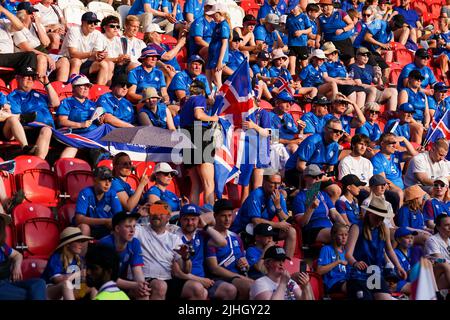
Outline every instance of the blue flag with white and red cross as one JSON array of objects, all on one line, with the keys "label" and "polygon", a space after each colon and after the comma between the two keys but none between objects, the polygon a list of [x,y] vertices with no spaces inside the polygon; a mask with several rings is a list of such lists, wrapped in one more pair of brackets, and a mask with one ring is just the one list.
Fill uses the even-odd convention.
[{"label": "blue flag with white and red cross", "polygon": [[[450,141],[450,114],[448,109],[440,119],[434,118],[431,124],[426,137],[424,145],[428,149],[433,142],[440,138],[444,138]],[[447,160],[450,160],[450,152],[447,156]]]},{"label": "blue flag with white and red cross", "polygon": [[215,191],[218,198],[222,197],[223,192],[225,185],[239,174],[245,147],[245,133],[242,129],[242,122],[246,120],[249,114],[255,111],[256,107],[254,105],[252,85],[249,72],[250,68],[247,60],[244,60],[234,73],[227,80],[218,91],[215,100],[212,113],[220,116],[218,124],[218,129],[220,129],[222,141],[216,149],[214,166],[215,170]]}]

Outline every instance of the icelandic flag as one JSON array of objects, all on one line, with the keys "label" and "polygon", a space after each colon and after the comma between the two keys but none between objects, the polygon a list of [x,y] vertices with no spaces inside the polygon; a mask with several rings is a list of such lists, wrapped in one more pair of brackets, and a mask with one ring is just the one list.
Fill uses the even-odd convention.
[{"label": "icelandic flag", "polygon": [[216,96],[212,114],[216,114],[220,116],[218,127],[220,129],[222,141],[216,148],[214,169],[215,167],[215,191],[218,198],[221,198],[226,183],[233,179],[240,173],[239,168],[242,160],[245,143],[245,133],[242,129],[242,122],[245,121],[248,115],[255,111],[256,107],[254,106],[252,85],[249,72],[250,68],[247,60],[244,60],[234,73],[227,80],[218,91]]},{"label": "icelandic flag", "polygon": [[[448,140],[450,140],[450,114],[447,110],[444,114],[440,119],[436,119],[434,118],[431,124],[426,137],[424,145],[429,148],[429,145],[435,141],[440,138],[444,138]],[[447,155],[447,159],[449,159],[450,155]]]},{"label": "icelandic flag", "polygon": [[[52,128],[53,137],[60,142],[66,145],[77,148],[84,148],[103,149],[114,155],[120,152],[126,152],[130,157],[132,161],[172,162],[181,164],[182,160],[181,150],[162,147],[156,147],[119,143],[101,141],[101,138],[116,128],[108,124],[104,124],[93,130],[85,133],[75,133],[62,131]],[[31,123],[27,125],[37,127],[42,126],[41,124]]]},{"label": "icelandic flag", "polygon": [[437,300],[437,296],[436,293],[438,290],[433,271],[433,267],[431,263],[428,259],[422,257],[421,260],[414,265],[410,272],[411,286],[411,300]]}]

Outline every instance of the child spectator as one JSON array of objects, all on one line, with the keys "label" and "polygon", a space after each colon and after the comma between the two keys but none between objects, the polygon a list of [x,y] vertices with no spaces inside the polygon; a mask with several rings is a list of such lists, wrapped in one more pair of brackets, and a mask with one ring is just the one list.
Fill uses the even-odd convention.
[{"label": "child spectator", "polygon": [[408,274],[408,278],[405,280],[400,280],[397,284],[395,291],[403,293],[407,295],[411,295],[411,287],[410,276],[409,274],[411,270],[411,254],[412,248],[414,244],[414,237],[417,236],[417,232],[404,227],[401,227],[396,230],[394,237],[397,243],[397,247],[394,251],[400,264],[403,268]]},{"label": "child spectator", "polygon": [[271,247],[275,245],[273,241],[273,237],[276,234],[274,228],[270,224],[264,223],[259,223],[253,228],[253,232],[255,239],[255,244],[247,248],[246,253],[246,257],[250,267],[249,270],[249,276],[253,279],[257,279],[263,276],[265,272],[264,263],[264,259],[263,257],[266,251]]},{"label": "child spectator", "polygon": [[435,179],[431,191],[431,199],[426,199],[423,209],[424,218],[426,226],[431,229],[434,229],[435,225],[435,220],[439,215],[444,214],[450,215],[450,204],[448,201],[448,195],[449,183],[447,177],[440,177]]},{"label": "child spectator", "polygon": [[332,244],[322,247],[319,255],[317,272],[322,276],[326,292],[330,294],[331,293],[347,292],[347,265],[348,263],[345,256],[346,252],[345,247],[347,245],[348,233],[348,226],[336,222],[331,229],[331,238]]},{"label": "child spectator", "polygon": [[361,218],[361,214],[357,198],[360,192],[360,187],[364,186],[367,184],[361,181],[357,176],[352,174],[348,174],[341,179],[342,187],[342,196],[336,201],[335,206],[337,210],[345,221],[347,225],[356,224],[360,223]]}]

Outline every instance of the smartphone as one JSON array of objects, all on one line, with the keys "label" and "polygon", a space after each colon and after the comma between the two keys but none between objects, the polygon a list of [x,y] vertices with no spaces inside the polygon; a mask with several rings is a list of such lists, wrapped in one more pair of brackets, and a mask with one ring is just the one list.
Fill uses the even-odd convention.
[{"label": "smartphone", "polygon": [[302,273],[306,273],[307,271],[307,265],[306,261],[301,261],[300,264],[299,272]]}]

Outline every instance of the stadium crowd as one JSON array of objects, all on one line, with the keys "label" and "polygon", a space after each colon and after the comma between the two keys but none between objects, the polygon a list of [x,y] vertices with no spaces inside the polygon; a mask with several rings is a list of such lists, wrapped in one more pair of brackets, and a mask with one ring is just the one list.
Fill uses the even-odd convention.
[{"label": "stadium crowd", "polygon": [[[0,186],[0,300],[50,299],[145,300],[311,300],[323,298],[377,300],[408,299],[415,295],[411,269],[427,260],[432,266],[437,299],[445,299],[450,288],[450,211],[449,114],[450,1],[433,0],[432,5],[418,0],[364,0],[273,0],[236,2],[229,0],[136,0],[128,4],[47,0],[28,2],[3,1],[0,7],[0,78],[0,123],[2,144],[18,149],[24,162],[17,160],[14,175],[3,171]],[[214,161],[215,128],[220,118],[213,108],[218,91],[245,61],[249,61],[254,110],[241,122],[248,138],[252,133],[259,143],[256,162],[240,164],[241,175],[227,184],[225,196],[217,200]],[[183,164],[159,162],[150,167],[133,161],[131,153],[98,154],[54,140],[54,129],[84,135],[106,125],[121,128],[152,126],[174,131],[184,128],[201,154],[184,149]],[[27,171],[52,175],[49,164],[84,164],[73,172],[87,181],[75,180],[79,188],[74,195],[45,206],[22,189]],[[57,239],[49,239],[50,250],[44,252],[27,247],[27,222],[57,221]],[[45,262],[30,277],[29,268],[40,260]],[[63,172],[59,178],[67,182],[70,174]],[[193,138],[198,132],[205,138],[200,142]],[[70,207],[72,212],[66,216],[59,213]],[[36,161],[45,167],[31,167]],[[10,191],[12,177],[15,193]],[[369,285],[375,276],[377,285]]]}]

